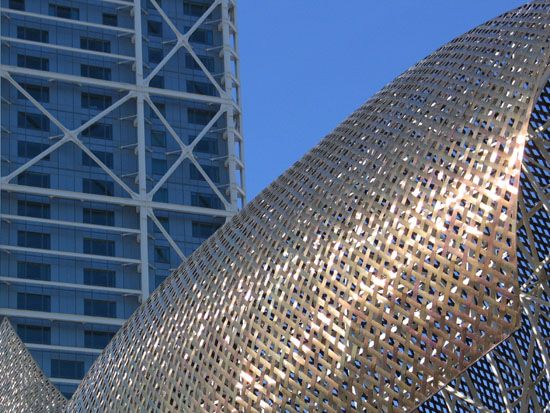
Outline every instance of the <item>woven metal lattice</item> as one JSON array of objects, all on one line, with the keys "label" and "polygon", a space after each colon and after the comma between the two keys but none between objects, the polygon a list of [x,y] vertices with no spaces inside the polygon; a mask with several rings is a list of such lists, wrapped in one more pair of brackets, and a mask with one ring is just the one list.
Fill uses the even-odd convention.
[{"label": "woven metal lattice", "polygon": [[518,273],[521,291],[520,296],[522,311],[520,329],[511,337],[470,368],[459,379],[455,380],[444,390],[423,404],[419,410],[425,412],[541,412],[550,406],[550,366],[549,362],[550,336],[550,218],[549,214],[550,206],[549,192],[550,176],[550,81],[548,81],[541,93],[531,115],[528,138],[523,158],[519,198],[517,243]]},{"label": "woven metal lattice", "polygon": [[47,413],[62,412],[67,402],[65,398],[45,376],[11,325],[6,317],[0,324],[0,412],[20,412]]},{"label": "woven metal lattice", "polygon": [[197,250],[132,316],[93,366],[68,405],[70,411],[296,411],[408,410],[424,401],[511,334],[520,323],[516,252],[516,208],[521,162],[531,110],[548,63],[549,2],[537,2],[501,16],[452,41],[402,75],[367,102]]}]

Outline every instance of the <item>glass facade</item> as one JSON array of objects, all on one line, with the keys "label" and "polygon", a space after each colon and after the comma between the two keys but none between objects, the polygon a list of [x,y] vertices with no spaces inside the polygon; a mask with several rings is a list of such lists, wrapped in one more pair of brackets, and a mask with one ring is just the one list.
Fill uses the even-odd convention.
[{"label": "glass facade", "polygon": [[140,1],[2,0],[1,96],[0,201],[0,316],[7,315],[43,370],[66,396],[72,393],[85,372],[123,322],[161,281],[187,256],[242,206],[245,200],[238,76],[237,38],[234,1],[185,0]]}]

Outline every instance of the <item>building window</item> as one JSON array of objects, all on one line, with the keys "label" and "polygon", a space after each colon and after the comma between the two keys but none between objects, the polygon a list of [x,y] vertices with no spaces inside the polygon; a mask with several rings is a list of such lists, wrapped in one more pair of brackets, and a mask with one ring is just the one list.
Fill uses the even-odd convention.
[{"label": "building window", "polygon": [[113,337],[115,333],[111,332],[98,331],[92,330],[84,330],[84,346],[87,348],[102,349],[106,347]]},{"label": "building window", "polygon": [[164,159],[157,159],[153,158],[152,161],[152,173],[156,175],[164,175],[166,172],[168,168],[167,167],[167,161]]},{"label": "building window", "polygon": [[84,299],[84,311],[85,315],[103,317],[116,318],[116,302],[114,301],[103,300],[91,299]]},{"label": "building window", "polygon": [[111,270],[100,269],[90,268],[85,268],[83,271],[83,279],[85,285],[90,285],[108,287],[115,287],[115,271]]},{"label": "building window", "polygon": [[23,200],[18,200],[18,215],[32,217],[50,219],[50,205],[47,203]]},{"label": "building window", "polygon": [[[156,107],[161,114],[162,116],[166,118],[166,106],[164,103],[154,102],[153,102]],[[150,117],[154,119],[158,119],[158,117],[156,113],[154,112],[152,108],[150,110]]]},{"label": "building window", "polygon": [[216,196],[211,194],[206,194],[202,193],[192,192],[191,195],[191,205],[199,207],[208,208],[218,209],[221,207],[221,203],[220,199]]},{"label": "building window", "polygon": [[18,184],[22,185],[45,188],[50,188],[50,174],[35,172],[25,171],[18,175]]},{"label": "building window", "polygon": [[83,208],[83,222],[91,224],[109,226],[114,226],[114,211],[99,209],[87,208]]},{"label": "building window", "polygon": [[105,180],[93,179],[83,178],[83,192],[86,193],[102,195],[113,196],[114,194],[114,184]]},{"label": "building window", "polygon": [[111,69],[100,66],[89,65],[85,64],[81,64],[81,76],[86,77],[94,78],[96,79],[111,80]]},{"label": "building window", "polygon": [[[214,57],[204,56],[198,55],[198,57],[209,72],[213,72],[214,70]],[[198,70],[202,70],[201,68],[195,59],[190,54],[186,54],[185,60],[186,62],[186,67],[187,69]]]},{"label": "building window", "polygon": [[168,190],[165,188],[159,188],[155,194],[153,196],[153,201],[155,202],[159,202],[168,203]]},{"label": "building window", "polygon": [[9,8],[16,10],[19,10],[24,11],[25,9],[25,0],[10,0],[9,3]]},{"label": "building window", "polygon": [[22,341],[26,343],[43,344],[47,345],[51,344],[51,331],[50,327],[24,324],[17,324],[17,330],[18,334]]},{"label": "building window", "polygon": [[112,97],[104,95],[85,92],[81,92],[81,104],[82,108],[92,109],[99,110],[103,110],[112,105]]},{"label": "building window", "polygon": [[111,42],[107,40],[100,39],[87,37],[80,37],[80,48],[82,49],[95,51],[99,52],[110,53],[111,51]]},{"label": "building window", "polygon": [[[151,9],[156,10],[156,9],[151,0],[147,0],[147,8]],[[159,7],[162,7],[162,1],[160,0],[156,0],[156,4],[157,3]]]},{"label": "building window", "polygon": [[[167,232],[169,232],[169,217],[165,216],[158,216],[157,219],[161,225],[166,231]],[[161,232],[157,225],[154,225],[154,230],[158,233],[160,233]]]},{"label": "building window", "polygon": [[[196,29],[191,35],[188,40],[193,43],[203,44],[208,45],[212,45],[213,43],[213,33],[211,30],[201,29]],[[187,31],[192,27],[186,27],[185,30]]]},{"label": "building window", "polygon": [[151,79],[149,85],[150,87],[161,88],[161,89],[164,88],[164,76],[157,75]]},{"label": "building window", "polygon": [[[33,158],[41,153],[49,147],[49,145],[35,142],[25,141],[18,141],[18,156],[25,158]],[[42,160],[50,160],[49,154],[42,158]]]},{"label": "building window", "polygon": [[113,136],[113,127],[111,124],[107,124],[98,122],[98,123],[93,124],[84,130],[82,132],[82,136],[87,137],[93,138],[97,139],[112,140]]},{"label": "building window", "polygon": [[31,41],[47,43],[49,42],[49,34],[47,30],[42,30],[34,28],[31,28],[23,26],[17,26],[17,38]]},{"label": "building window", "polygon": [[[214,154],[218,154],[218,142],[216,139],[202,138],[194,147],[194,151],[203,153]],[[189,142],[190,143],[196,138],[194,137],[190,137]]]},{"label": "building window", "polygon": [[186,83],[187,87],[187,92],[192,93],[206,95],[214,96],[215,94],[215,89],[213,85],[211,83],[203,82],[192,81],[188,80]]},{"label": "building window", "polygon": [[113,26],[118,26],[118,16],[115,14],[107,13],[103,13],[102,16],[102,22],[104,25]]},{"label": "building window", "polygon": [[166,146],[166,134],[164,131],[152,130],[151,131],[151,142],[152,146],[155,146],[165,148]]},{"label": "building window", "polygon": [[148,50],[148,59],[150,63],[159,63],[163,58],[163,50],[159,48],[155,48],[149,47]]},{"label": "building window", "polygon": [[49,71],[49,59],[35,56],[17,54],[17,66],[32,69],[47,71]]},{"label": "building window", "polygon": [[208,5],[195,3],[188,2],[184,2],[183,7],[184,5],[184,13],[187,15],[195,17],[201,17],[208,9]]},{"label": "building window", "polygon": [[154,258],[156,263],[162,263],[169,264],[170,262],[170,248],[165,246],[155,246],[154,249]]},{"label": "building window", "polygon": [[46,233],[30,231],[24,231],[20,230],[22,231],[18,231],[18,246],[23,247],[42,249],[50,249],[50,245],[51,243],[50,238],[50,234]]},{"label": "building window", "polygon": [[190,123],[200,125],[205,125],[209,123],[211,119],[215,116],[216,112],[211,111],[202,109],[189,108],[187,109],[188,121]]},{"label": "building window", "polygon": [[50,121],[45,115],[41,114],[30,113],[24,112],[18,112],[18,127],[21,128],[48,132],[46,131],[50,131]]},{"label": "building window", "polygon": [[76,380],[81,380],[84,375],[84,362],[75,360],[51,359],[51,376],[57,378],[62,378]]},{"label": "building window", "polygon": [[79,20],[79,9],[77,8],[65,6],[63,5],[53,4],[49,3],[49,15],[57,17],[67,19]]},{"label": "building window", "polygon": [[[214,166],[200,164],[201,167],[209,178],[214,182],[219,182],[220,179],[219,174],[219,168]],[[195,166],[194,164],[190,164],[190,178],[193,180],[205,180],[203,176]]]},{"label": "building window", "polygon": [[17,261],[17,272],[18,278],[23,278],[37,280],[46,281],[50,281],[51,277],[51,268],[50,264],[30,262],[24,261]]},{"label": "building window", "polygon": [[192,222],[192,237],[198,238],[205,239],[209,237],[221,226],[220,224],[201,222]]},{"label": "building window", "polygon": [[17,293],[17,308],[19,309],[35,311],[40,311],[51,312],[51,297],[48,295],[28,293]]},{"label": "building window", "polygon": [[[30,95],[39,102],[45,103],[49,103],[49,89],[47,86],[37,85],[26,83],[19,83],[26,91]],[[18,93],[18,99],[27,99],[19,90]]]},{"label": "building window", "polygon": [[161,37],[162,35],[162,22],[160,21],[156,21],[148,20],[147,23],[148,35],[151,36],[156,36]]},{"label": "building window", "polygon": [[107,256],[115,256],[115,242],[111,240],[100,239],[92,238],[83,238],[83,252],[86,254],[98,255]]},{"label": "building window", "polygon": [[[113,152],[97,151],[91,151],[100,161],[104,163],[107,167],[112,168],[114,163],[113,156]],[[99,165],[89,156],[86,153],[82,152],[82,165],[90,167],[99,167]]]}]

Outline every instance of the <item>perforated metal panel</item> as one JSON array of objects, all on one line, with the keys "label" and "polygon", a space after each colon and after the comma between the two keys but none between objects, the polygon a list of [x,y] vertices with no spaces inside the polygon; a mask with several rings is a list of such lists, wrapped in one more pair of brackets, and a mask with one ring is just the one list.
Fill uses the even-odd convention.
[{"label": "perforated metal panel", "polygon": [[12,327],[8,319],[4,318],[0,325],[0,411],[8,413],[13,412],[54,413],[63,411],[67,401],[45,376]]},{"label": "perforated metal panel", "polygon": [[507,337],[520,324],[516,252],[516,207],[521,165],[530,114],[548,64],[548,30],[550,2],[537,2],[495,19],[447,44],[385,87],[272,184],[192,255],[135,313],[96,362],[69,403],[69,411],[294,411],[377,411],[410,410],[432,395]]},{"label": "perforated metal panel", "polygon": [[550,81],[548,81],[540,94],[530,119],[528,138],[524,154],[520,185],[517,243],[518,273],[521,291],[520,296],[522,311],[520,328],[507,340],[470,368],[459,379],[455,380],[444,390],[421,406],[420,412],[539,412],[550,406],[550,370],[549,359],[550,337],[550,284],[549,280],[550,262],[550,222],[549,211],[550,203],[548,193],[550,178]]}]

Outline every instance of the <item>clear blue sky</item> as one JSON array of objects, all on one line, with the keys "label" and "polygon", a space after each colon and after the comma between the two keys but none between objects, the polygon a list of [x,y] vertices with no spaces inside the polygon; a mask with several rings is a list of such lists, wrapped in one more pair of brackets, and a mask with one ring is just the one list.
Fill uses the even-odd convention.
[{"label": "clear blue sky", "polygon": [[253,0],[238,0],[238,15],[242,87],[247,193],[250,200],[379,89],[413,64],[453,38],[481,23],[525,2],[518,0]]}]

